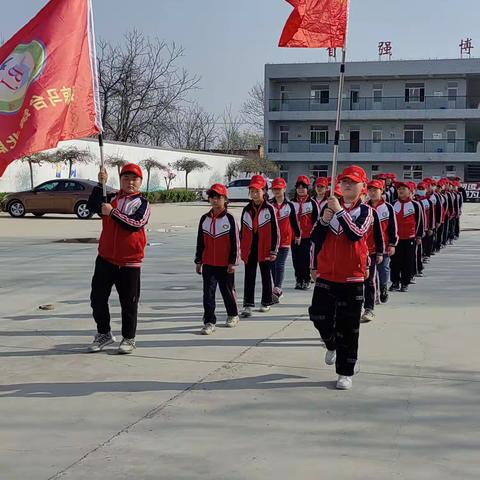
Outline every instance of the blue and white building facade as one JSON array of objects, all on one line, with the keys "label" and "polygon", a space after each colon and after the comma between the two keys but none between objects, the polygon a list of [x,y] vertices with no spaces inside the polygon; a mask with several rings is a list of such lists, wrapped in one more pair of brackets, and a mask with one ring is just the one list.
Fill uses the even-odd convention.
[{"label": "blue and white building facade", "polygon": [[[345,88],[342,103],[342,124],[340,142],[339,169],[348,164],[358,164],[365,168],[369,176],[382,172],[395,172],[400,179],[417,181],[426,176],[458,176],[467,181],[480,181],[480,59],[355,62],[347,64]],[[339,63],[317,63],[313,64],[267,64],[265,70],[265,151],[268,158],[280,165],[282,176],[292,185],[299,174],[307,174],[312,177],[328,175],[331,170],[338,88]]]}]

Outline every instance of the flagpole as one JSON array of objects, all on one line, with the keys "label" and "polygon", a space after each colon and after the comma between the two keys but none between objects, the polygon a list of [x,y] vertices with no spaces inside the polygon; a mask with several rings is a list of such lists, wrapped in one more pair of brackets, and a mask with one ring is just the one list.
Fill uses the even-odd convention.
[{"label": "flagpole", "polygon": [[347,20],[345,36],[345,43],[342,52],[342,57],[340,69],[339,85],[337,103],[335,134],[332,164],[331,179],[331,197],[334,197],[335,185],[335,181],[337,174],[338,160],[341,125],[341,118],[343,99],[343,93],[344,89],[346,66],[347,48],[349,13],[349,0],[348,0],[347,9]]},{"label": "flagpole", "polygon": [[[100,155],[100,168],[102,171],[105,167],[103,133],[103,129],[101,109],[100,99],[99,80],[96,49],[96,45],[94,24],[94,20],[92,0],[88,0],[89,12],[88,20],[89,24],[89,36],[90,58],[91,66],[93,75],[95,108],[96,112],[97,127],[99,131],[98,140]],[[106,204],[107,201],[107,196],[106,183],[102,181],[103,197]]]}]

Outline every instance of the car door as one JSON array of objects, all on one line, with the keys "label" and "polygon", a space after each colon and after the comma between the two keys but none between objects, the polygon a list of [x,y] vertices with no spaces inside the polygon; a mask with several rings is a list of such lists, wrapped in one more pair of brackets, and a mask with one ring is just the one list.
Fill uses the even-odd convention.
[{"label": "car door", "polygon": [[75,213],[74,211],[75,207],[80,200],[84,199],[85,195],[85,186],[79,182],[74,180],[65,180],[61,188],[61,195],[58,201],[57,205],[60,211],[57,213]]},{"label": "car door", "polygon": [[250,198],[249,191],[250,180],[248,179],[241,179],[243,180],[239,180],[238,193],[238,199],[241,200],[247,200],[247,202]]},{"label": "car door", "polygon": [[231,182],[230,182],[228,186],[228,192],[229,200],[238,200],[239,190],[239,180],[235,180]]},{"label": "car door", "polygon": [[35,188],[32,193],[25,198],[26,209],[30,211],[35,212],[52,213],[52,210],[54,203],[55,194],[61,182],[62,181],[56,180],[43,183]]}]

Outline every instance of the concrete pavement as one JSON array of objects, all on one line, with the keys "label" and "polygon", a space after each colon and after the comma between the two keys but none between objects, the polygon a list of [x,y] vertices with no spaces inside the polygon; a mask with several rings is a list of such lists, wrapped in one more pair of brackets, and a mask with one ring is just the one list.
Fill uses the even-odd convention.
[{"label": "concrete pavement", "polygon": [[[478,351],[480,302],[478,288],[480,229],[477,206],[467,205],[464,226],[469,229],[455,246],[434,257],[425,276],[408,294],[393,295],[390,304],[377,308],[377,320],[361,329],[360,369],[351,392],[334,391],[335,373],[323,363],[324,349],[306,314],[311,294],[287,289],[285,303],[264,316],[259,314],[232,330],[220,327],[212,338],[198,335],[201,319],[201,283],[193,271],[192,260],[196,223],[204,206],[155,207],[145,265],[137,351],[134,356],[116,356],[113,349],[94,356],[83,353],[93,333],[88,297],[96,245],[51,243],[57,239],[96,236],[101,222],[51,219],[13,220],[0,216],[0,295],[2,303],[0,342],[0,478],[5,479],[242,479],[301,479],[334,478],[339,480],[430,479],[475,479],[479,478],[480,416],[478,409],[480,378]],[[118,302],[113,295],[114,327],[118,333]],[[38,311],[39,304],[55,303],[53,312]],[[241,267],[236,283],[241,294],[244,271]],[[292,284],[291,266],[286,276]]]}]

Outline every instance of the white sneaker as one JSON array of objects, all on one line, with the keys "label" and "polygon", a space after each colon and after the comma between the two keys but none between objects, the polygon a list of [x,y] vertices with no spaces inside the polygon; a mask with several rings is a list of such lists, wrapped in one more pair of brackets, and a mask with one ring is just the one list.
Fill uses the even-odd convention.
[{"label": "white sneaker", "polygon": [[228,316],[226,322],[226,327],[233,328],[234,328],[238,325],[239,321],[239,317],[237,316]]},{"label": "white sneaker", "polygon": [[101,334],[97,333],[92,343],[88,347],[88,353],[94,353],[99,352],[108,345],[113,344],[116,340],[110,331],[109,333],[105,334]]},{"label": "white sneaker", "polygon": [[136,348],[136,346],[135,339],[129,339],[123,338],[123,339],[118,349],[118,354],[131,354]]},{"label": "white sneaker", "polygon": [[241,313],[240,312],[240,317],[244,318],[248,318],[252,316],[252,311],[251,307],[244,307]]},{"label": "white sneaker", "polygon": [[270,306],[266,306],[262,305],[259,310],[262,313],[266,313],[270,311],[271,309],[271,307]]},{"label": "white sneaker", "polygon": [[325,363],[330,366],[335,364],[336,360],[336,352],[334,349],[333,351],[327,350],[326,354],[325,355]]},{"label": "white sneaker", "polygon": [[207,323],[202,327],[201,332],[202,335],[210,335],[214,333],[216,328],[214,324],[210,323]]},{"label": "white sneaker", "polygon": [[350,390],[352,387],[352,378],[351,376],[347,376],[339,375],[336,385],[336,388],[340,390]]},{"label": "white sneaker", "polygon": [[361,318],[361,323],[368,323],[374,320],[375,318],[375,313],[370,309],[366,309],[364,313]]}]

